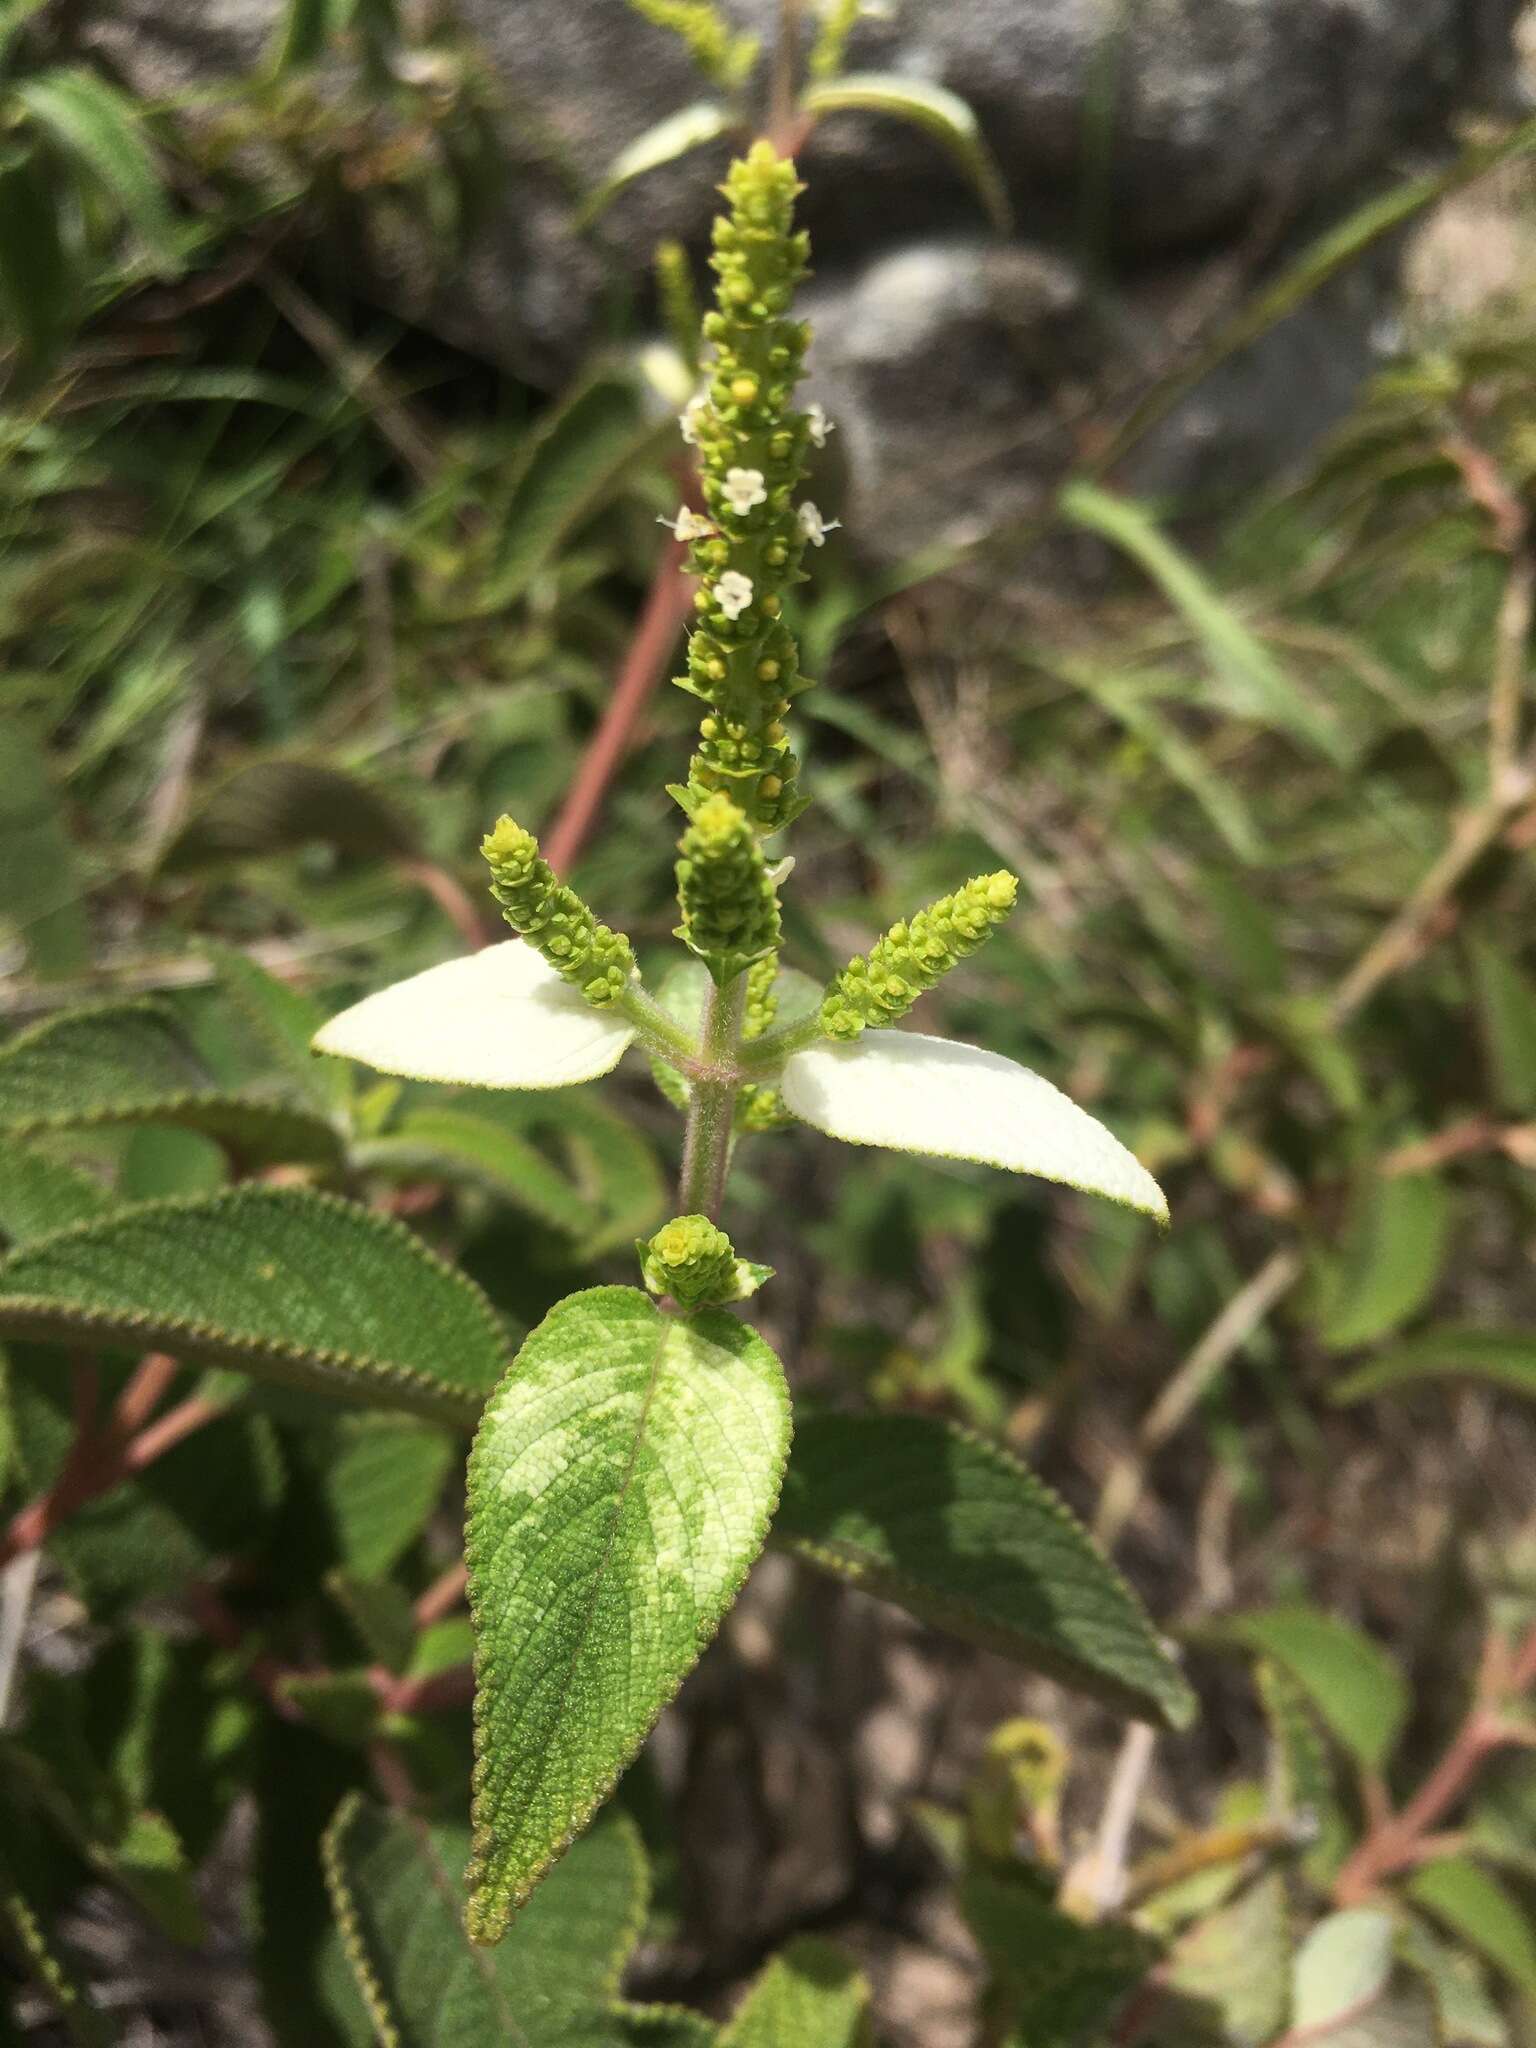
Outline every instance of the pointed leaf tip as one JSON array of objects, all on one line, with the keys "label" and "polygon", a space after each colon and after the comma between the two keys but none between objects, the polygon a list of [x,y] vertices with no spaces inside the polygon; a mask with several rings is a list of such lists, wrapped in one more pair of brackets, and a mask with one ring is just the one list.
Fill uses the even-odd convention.
[{"label": "pointed leaf tip", "polygon": [[782,1093],[793,1113],[829,1135],[850,1142],[986,1164],[1047,1179],[1124,1204],[1166,1223],[1169,1207],[1155,1180],[1116,1137],[1044,1078],[999,1055],[961,1043],[914,1033],[884,1032],[845,1045],[819,1044],[790,1057],[783,1072]]},{"label": "pointed leaf tip", "polygon": [[350,1058],[389,1074],[448,1084],[511,1089],[548,1089],[577,1084],[608,1073],[636,1035],[623,1017],[591,1007],[526,943],[514,940],[444,963],[377,992],[330,1020],[313,1038],[316,1051]]}]

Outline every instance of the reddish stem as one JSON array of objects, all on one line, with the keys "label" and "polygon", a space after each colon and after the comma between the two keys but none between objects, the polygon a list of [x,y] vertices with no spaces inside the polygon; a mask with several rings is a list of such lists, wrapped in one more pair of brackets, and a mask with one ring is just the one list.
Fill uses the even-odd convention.
[{"label": "reddish stem", "polygon": [[682,574],[686,551],[676,540],[668,542],[657,565],[650,591],[619,671],[607,708],[587,747],[555,823],[545,840],[544,855],[557,873],[566,873],[581,854],[597,821],[609,787],[632,741],[641,715],[659,683],[693,601],[691,585]]},{"label": "reddish stem", "polygon": [[418,1626],[424,1628],[446,1617],[458,1606],[467,1589],[467,1565],[460,1559],[420,1595],[415,1604],[414,1613]]},{"label": "reddish stem", "polygon": [[115,1434],[127,1438],[143,1427],[170,1389],[179,1370],[179,1362],[166,1354],[150,1353],[145,1356],[123,1390],[115,1407],[112,1426]]},{"label": "reddish stem", "polygon": [[482,949],[495,937],[498,926],[490,913],[482,910],[470,892],[447,870],[429,861],[409,859],[398,862],[398,873],[428,894],[449,919],[464,942],[472,950]]}]

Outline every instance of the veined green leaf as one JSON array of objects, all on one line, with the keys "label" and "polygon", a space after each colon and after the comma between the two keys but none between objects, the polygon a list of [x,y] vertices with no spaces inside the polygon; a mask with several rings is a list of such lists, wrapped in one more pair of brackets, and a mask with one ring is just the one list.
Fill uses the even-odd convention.
[{"label": "veined green leaf", "polygon": [[1407,1882],[1408,1896],[1450,1931],[1493,1964],[1527,1999],[1536,1999],[1536,1934],[1528,1914],[1501,1880],[1466,1856],[1441,1858],[1420,1867]]},{"label": "veined green leaf", "polygon": [[1475,990],[1498,1104],[1505,1112],[1522,1117],[1536,1110],[1536,987],[1503,950],[1482,941],[1474,941],[1471,948]]},{"label": "veined green leaf", "polygon": [[1212,1635],[1247,1646],[1281,1666],[1310,1697],[1331,1733],[1369,1770],[1380,1771],[1389,1760],[1407,1717],[1410,1700],[1407,1684],[1396,1662],[1370,1637],[1343,1620],[1305,1605],[1280,1606],[1223,1621]]},{"label": "veined green leaf", "polygon": [[182,1359],[224,1364],[265,1378],[365,1403],[409,1410],[441,1422],[466,1427],[505,1364],[505,1343],[493,1310],[471,1281],[445,1265],[403,1226],[344,1201],[304,1190],[247,1184],[218,1194],[139,1205],[36,1241],[0,1261],[0,1333],[70,1342],[84,1337],[170,1351]]},{"label": "veined green leaf", "polygon": [[974,188],[994,226],[1003,234],[1012,232],[1012,211],[1003,177],[972,108],[957,94],[933,82],[900,74],[852,74],[811,84],[801,97],[802,110],[818,118],[841,111],[892,115],[924,130],[948,151]]},{"label": "veined green leaf", "polygon": [[1134,1714],[1177,1728],[1189,1725],[1195,1700],[1133,1595],[1058,1498],[1004,1451],[937,1420],[895,1415],[857,1417],[823,1414],[801,1419],[775,1531],[775,1540],[809,1562],[940,1626]]},{"label": "veined green leaf", "polygon": [[564,1300],[529,1337],[484,1412],[470,1459],[467,1557],[477,1641],[476,1750],[470,1927],[476,1941],[495,1942],[541,1877],[601,1802],[716,1629],[764,1541],[789,1447],[789,1399],[779,1361],[756,1334],[725,1312],[665,1316],[639,1290],[602,1286]]},{"label": "veined green leaf", "polygon": [[1331,1399],[1341,1406],[1429,1379],[1463,1379],[1490,1384],[1536,1400],[1536,1336],[1526,1332],[1452,1327],[1431,1331],[1395,1347],[1342,1380],[1331,1392]]},{"label": "veined green leaf", "polygon": [[292,758],[247,762],[214,788],[170,840],[159,859],[162,872],[190,872],[223,862],[277,854],[319,842],[360,858],[408,855],[416,849],[417,835],[413,823],[381,792],[357,776],[317,763]]},{"label": "veined green leaf", "polygon": [[371,2034],[355,2037],[403,2048],[619,2048],[624,2040],[647,2041],[646,2008],[618,2008],[619,1976],[644,1923],[649,1883],[637,1829],[624,1815],[607,1819],[580,1843],[525,1908],[493,1956],[468,1941],[461,1876],[469,1848],[469,1829],[381,1811],[354,1795],[344,1802],[327,1833],[324,1848],[326,1879],[346,1958],[371,2020]]},{"label": "veined green leaf", "polygon": [[451,1466],[462,1459],[462,1448],[450,1436],[403,1418],[371,1412],[355,1414],[338,1413],[326,1429],[307,1432],[302,1454],[312,1458],[315,1479],[343,1565],[365,1579],[377,1578],[388,1572],[422,1532],[442,1496]]},{"label": "veined green leaf", "polygon": [[849,1959],[830,1943],[802,1936],[772,1959],[749,1989],[720,2039],[720,2048],[832,2048],[863,2048],[868,2041],[867,2021],[870,1993],[866,1980]]},{"label": "veined green leaf", "polygon": [[103,1214],[112,1204],[111,1194],[101,1182],[79,1169],[12,1141],[0,1148],[0,1236],[15,1245]]},{"label": "veined green leaf", "polygon": [[1227,683],[1233,709],[1288,733],[1338,766],[1348,765],[1349,749],[1332,718],[1317,708],[1292,682],[1276,658],[1233,611],[1189,557],[1170,540],[1144,508],[1081,479],[1063,490],[1059,502],[1064,516],[1125,550],[1157,585],[1201,642],[1216,673]]},{"label": "veined green leaf", "polygon": [[104,80],[82,69],[58,68],[19,81],[12,87],[15,97],[64,154],[86,170],[112,200],[163,278],[177,276],[182,266],[181,247],[175,219],[133,103]]},{"label": "veined green leaf", "polygon": [[151,998],[80,1008],[43,1021],[0,1046],[0,1129],[16,1137],[103,1125],[147,1122],[183,1125],[229,1141],[248,1153],[288,1160],[334,1161],[339,1153],[339,1135],[329,1120],[290,1098],[222,1085],[199,1055],[169,1009]]},{"label": "veined green leaf", "polygon": [[1427,1304],[1438,1287],[1449,1250],[1454,1208],[1446,1184],[1434,1174],[1384,1176],[1369,1166],[1346,1226],[1341,1254],[1333,1275],[1320,1335],[1332,1349],[1343,1350],[1373,1343],[1400,1327]]},{"label": "veined green leaf", "polygon": [[696,102],[668,116],[646,130],[614,158],[600,184],[584,202],[577,216],[579,225],[590,225],[622,190],[637,179],[730,132],[738,118],[720,102]]}]

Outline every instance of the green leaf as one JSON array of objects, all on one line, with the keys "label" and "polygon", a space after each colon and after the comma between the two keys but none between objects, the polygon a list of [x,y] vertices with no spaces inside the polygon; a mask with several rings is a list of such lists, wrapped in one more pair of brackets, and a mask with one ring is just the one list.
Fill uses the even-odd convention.
[{"label": "green leaf", "polygon": [[326,1590],[346,1616],[364,1652],[389,1670],[398,1672],[406,1670],[415,1649],[418,1632],[411,1598],[397,1582],[381,1578],[366,1578],[339,1568],[326,1574]]},{"label": "green leaf", "polygon": [[443,1494],[448,1473],[461,1456],[459,1444],[441,1432],[392,1416],[365,1413],[336,1415],[323,1430],[306,1432],[305,1451],[313,1456],[316,1480],[341,1563],[364,1580],[386,1575],[423,1531]]},{"label": "green leaf", "polygon": [[1369,1166],[1345,1228],[1343,1247],[1327,1293],[1326,1311],[1320,1332],[1323,1342],[1335,1350],[1356,1348],[1386,1337],[1424,1308],[1438,1288],[1450,1249],[1454,1212],[1451,1194],[1442,1179],[1432,1174],[1384,1176]]},{"label": "green leaf", "polygon": [[868,2041],[869,1987],[861,1972],[834,1945],[804,1936],[792,1942],[767,1965],[745,1995],[732,2020],[720,2037],[720,2048],[822,2048],[862,2048]]},{"label": "green leaf", "polygon": [[336,1198],[298,1189],[247,1184],[219,1194],[142,1205],[37,1241],[0,1261],[0,1333],[72,1342],[84,1338],[169,1350],[180,1358],[228,1365],[263,1378],[374,1405],[395,1407],[466,1427],[505,1364],[504,1336],[488,1302],[467,1278],[443,1264],[403,1226]]},{"label": "green leaf", "polygon": [[1170,1986],[1199,2005],[1216,2008],[1231,2048],[1262,2048],[1276,2039],[1290,2010],[1292,1943],[1289,1908],[1284,1877],[1271,1871],[1246,1887],[1237,1898],[1206,1916],[1175,1945],[1166,1976]]},{"label": "green leaf", "polygon": [[823,1414],[801,1419],[775,1531],[776,1540],[802,1558],[939,1626],[1134,1714],[1177,1728],[1189,1725],[1195,1701],[1137,1600],[1055,1494],[1004,1451],[945,1423],[912,1415],[850,1416]]},{"label": "green leaf", "polygon": [[1344,1405],[1429,1379],[1472,1380],[1536,1399],[1536,1336],[1525,1332],[1448,1327],[1428,1332],[1395,1347],[1342,1380],[1331,1392],[1333,1402]]},{"label": "green leaf", "polygon": [[1515,1117],[1536,1113],[1536,987],[1504,951],[1484,941],[1473,941],[1471,947],[1474,988],[1498,1106]]},{"label": "green leaf", "polygon": [[1203,646],[1215,673],[1226,683],[1231,709],[1288,733],[1341,768],[1349,763],[1349,748],[1331,716],[1323,713],[1299,690],[1270,651],[1229,606],[1191,559],[1167,537],[1146,509],[1081,479],[1063,490],[1059,502],[1063,516],[1121,548],[1143,569],[1181,616]]},{"label": "green leaf", "polygon": [[986,2037],[1019,2044],[1019,2048],[1075,2048],[1080,2041],[1099,2040],[1114,2011],[1156,1960],[1156,1945],[1126,1926],[1084,1925],[1060,1911],[1040,1878],[1029,1870],[998,1865],[973,1868],[961,1883],[960,1907],[992,1972],[993,1982]]},{"label": "green leaf", "polygon": [[1495,1966],[1526,1998],[1536,1998],[1536,1935],[1529,1914],[1500,1880],[1467,1857],[1446,1857],[1421,1866],[1407,1882],[1408,1896],[1452,1933]]},{"label": "green leaf", "polygon": [[[78,312],[78,283],[59,229],[57,182],[38,152],[17,157],[0,168],[0,311],[4,317],[0,332],[14,338],[22,363],[34,373],[45,369],[57,358]],[[45,884],[58,880],[43,867],[40,878]]]},{"label": "green leaf", "polygon": [[135,103],[106,82],[85,70],[56,68],[13,85],[14,96],[66,156],[85,169],[112,200],[163,278],[175,277],[182,268],[180,235],[151,151],[144,137]]},{"label": "green leaf", "polygon": [[460,1877],[469,1848],[468,1829],[381,1811],[355,1796],[344,1801],[324,1839],[325,1876],[346,1957],[371,2019],[373,2039],[392,2048],[490,2048],[502,2042],[521,2048],[619,2048],[622,2041],[665,2040],[645,2030],[646,2009],[615,2006],[621,1972],[644,1922],[649,1884],[637,1830],[627,1817],[614,1815],[580,1842],[521,1913],[493,1957],[471,1946],[465,1932],[465,1897]]},{"label": "green leaf", "polygon": [[475,1833],[469,1926],[477,1941],[492,1942],[608,1792],[724,1617],[765,1537],[789,1448],[789,1399],[779,1361],[756,1334],[721,1310],[685,1317],[663,1314],[639,1290],[601,1286],[566,1299],[534,1330],[486,1408],[470,1458],[466,1552],[477,1641]]},{"label": "green leaf", "polygon": [[337,26],[333,0],[288,0],[268,61],[268,68],[275,77],[313,65],[324,55]]},{"label": "green leaf", "polygon": [[1394,1965],[1395,1923],[1390,1913],[1368,1909],[1357,1909],[1331,1915],[1313,1929],[1297,1953],[1294,1970],[1293,2028],[1298,2033],[1327,2026],[1371,2004],[1386,1990]]},{"label": "green leaf", "polygon": [[44,1132],[125,1123],[175,1124],[202,1131],[259,1157],[334,1162],[341,1140],[333,1124],[300,1102],[254,1089],[234,1089],[214,1076],[168,1008],[150,998],[81,1008],[44,1020],[0,1046],[0,1129],[20,1138]]},{"label": "green leaf", "polygon": [[[63,818],[59,797],[42,750],[21,726],[8,720],[0,724],[0,871],[6,879],[0,917],[18,935],[31,970],[42,980],[81,974],[91,965],[91,932],[83,905],[78,863]],[[0,174],[0,294],[9,286],[7,246],[21,230],[12,212],[14,172]]]},{"label": "green leaf", "polygon": [[330,1117],[344,1117],[351,1095],[350,1078],[343,1064],[315,1058],[311,1042],[328,1017],[325,1009],[305,993],[284,982],[238,949],[205,941],[202,949],[217,970],[219,986],[228,996],[269,1063]]},{"label": "green leaf", "polygon": [[15,1245],[103,1214],[113,1204],[110,1192],[99,1180],[81,1170],[21,1144],[9,1143],[0,1148],[0,1235]]},{"label": "green leaf", "polygon": [[1004,235],[1012,232],[1012,212],[1004,179],[972,109],[960,96],[933,82],[897,74],[851,74],[811,85],[802,96],[801,109],[819,119],[830,113],[845,111],[892,115],[920,128],[946,148],[974,189],[994,226]]},{"label": "green leaf", "polygon": [[467,1102],[409,1110],[383,1137],[358,1147],[355,1162],[365,1171],[407,1178],[444,1178],[475,1183],[575,1240],[595,1230],[599,1214],[545,1155],[493,1115],[481,1113]]},{"label": "green leaf", "polygon": [[1397,1664],[1376,1642],[1345,1621],[1304,1605],[1278,1607],[1225,1620],[1212,1632],[1215,1638],[1240,1643],[1279,1664],[1304,1690],[1337,1740],[1367,1769],[1380,1772],[1391,1756],[1411,1706],[1408,1686]]},{"label": "green leaf", "polygon": [[1406,1918],[1399,1930],[1399,1946],[1405,1961],[1423,1979],[1433,1999],[1440,2024],[1440,2037],[1448,2048],[1510,2048],[1509,2027],[1487,1994],[1479,1962],[1434,1935],[1418,1918]]},{"label": "green leaf", "polygon": [[729,108],[715,102],[697,102],[663,118],[636,138],[613,159],[604,178],[581,206],[576,220],[579,226],[589,226],[630,183],[725,135],[736,125],[736,117]]},{"label": "green leaf", "polygon": [[317,842],[356,858],[389,858],[413,854],[418,839],[414,825],[386,796],[358,777],[318,763],[292,759],[247,762],[216,787],[164,848],[158,866],[165,873],[186,873],[227,862],[289,852]]}]

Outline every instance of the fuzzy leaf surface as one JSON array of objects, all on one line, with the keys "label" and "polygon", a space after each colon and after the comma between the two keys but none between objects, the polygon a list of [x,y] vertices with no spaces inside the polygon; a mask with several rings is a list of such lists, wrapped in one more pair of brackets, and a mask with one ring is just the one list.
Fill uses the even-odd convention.
[{"label": "fuzzy leaf surface", "polygon": [[724,1312],[666,1316],[638,1289],[600,1286],[566,1299],[532,1332],[483,1414],[470,1460],[467,1557],[476,1639],[475,1855],[470,1874],[470,1929],[478,1941],[493,1942],[605,1796],[720,1623],[762,1545],[779,1490],[790,1434],[789,1396],[777,1358],[754,1332]]},{"label": "fuzzy leaf surface", "polygon": [[14,1245],[105,1213],[112,1203],[110,1194],[100,1181],[67,1163],[20,1144],[9,1143],[0,1149],[0,1235]]},{"label": "fuzzy leaf surface", "polygon": [[1113,1200],[1167,1221],[1167,1202],[1151,1175],[1111,1132],[1043,1077],[998,1054],[958,1042],[908,1032],[879,1031],[846,1045],[820,1044],[791,1056],[783,1069],[782,1092],[789,1110],[812,1126],[847,1142],[979,1163],[1040,1177]]},{"label": "fuzzy leaf surface", "polygon": [[[637,1832],[627,1817],[613,1817],[592,1832],[521,1913],[510,1935],[492,1955],[472,1945],[465,1934],[463,1870],[469,1847],[468,1829],[452,1824],[434,1825],[378,1809],[354,1795],[343,1803],[325,1839],[326,1879],[347,1960],[372,2021],[372,2037],[395,2048],[483,2048],[495,2042],[519,2048],[617,2048],[632,2037],[616,2004],[620,1973],[643,1924],[649,1883]],[[637,2026],[645,2009],[630,2008]]]},{"label": "fuzzy leaf surface", "polygon": [[143,1204],[38,1240],[0,1261],[0,1334],[72,1341],[83,1338],[168,1350],[182,1359],[222,1364],[285,1383],[466,1426],[505,1364],[505,1344],[493,1310],[474,1284],[442,1263],[404,1227],[344,1201],[307,1191],[249,1184],[213,1195]]},{"label": "fuzzy leaf surface", "polygon": [[149,1122],[186,1126],[226,1140],[261,1157],[333,1161],[340,1149],[336,1129],[318,1110],[282,1096],[231,1087],[214,1075],[164,1004],[143,1000],[99,1005],[64,1013],[22,1032],[0,1048],[0,1130],[19,1137],[48,1131]]},{"label": "fuzzy leaf surface", "polygon": [[908,1415],[848,1416],[825,1414],[801,1419],[776,1527],[776,1540],[810,1562],[941,1627],[1138,1716],[1178,1728],[1193,1719],[1194,1699],[1134,1595],[1055,1494],[1003,1450],[940,1421]]},{"label": "fuzzy leaf surface", "polygon": [[610,1011],[594,1009],[525,942],[510,941],[449,961],[377,992],[331,1020],[314,1037],[316,1051],[348,1057],[380,1071],[416,1079],[489,1088],[555,1089],[599,1077],[614,1067],[634,1037],[633,1027]]},{"label": "fuzzy leaf surface", "polygon": [[791,2042],[798,2048],[863,2048],[868,2039],[869,1986],[859,1969],[833,1944],[804,1936],[793,1941],[767,1964],[746,1994],[721,2039],[719,2048],[783,2048]]}]

